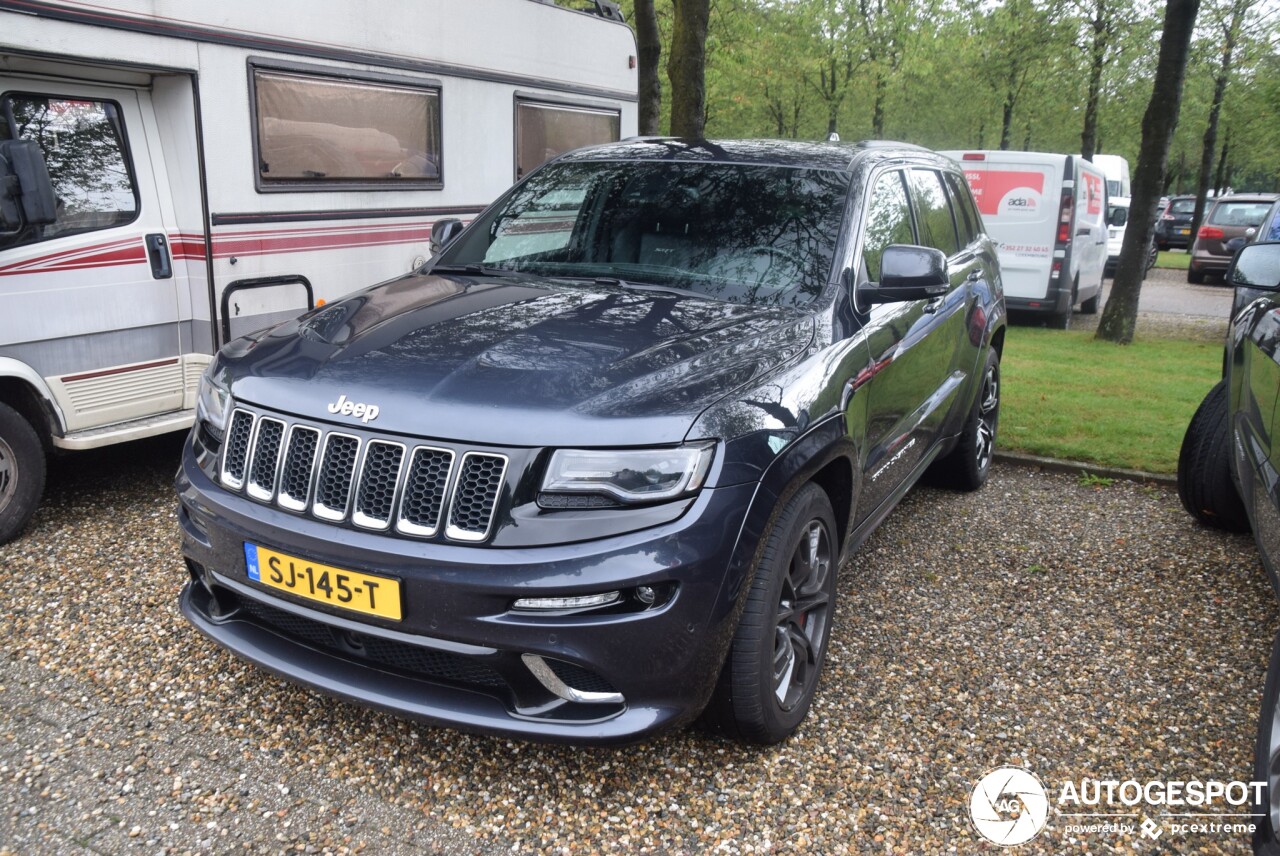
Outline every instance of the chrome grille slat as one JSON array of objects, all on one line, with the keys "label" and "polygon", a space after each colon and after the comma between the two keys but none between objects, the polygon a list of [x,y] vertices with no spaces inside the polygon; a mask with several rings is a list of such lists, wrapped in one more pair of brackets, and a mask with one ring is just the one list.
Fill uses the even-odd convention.
[{"label": "chrome grille slat", "polygon": [[398,488],[405,452],[404,444],[372,439],[367,446],[357,485],[352,521],[363,528],[384,529],[390,525]]},{"label": "chrome grille slat", "polygon": [[274,496],[276,480],[283,443],[285,424],[280,420],[262,416],[258,421],[252,444],[253,448],[246,486],[247,493],[254,498],[263,501],[270,501]]},{"label": "chrome grille slat", "polygon": [[331,431],[325,439],[324,448],[315,487],[312,514],[328,521],[340,521],[345,518],[360,452],[361,440],[355,436]]},{"label": "chrome grille slat", "polygon": [[247,469],[248,455],[255,419],[249,412],[238,409],[233,412],[225,446],[220,480],[228,487],[238,491],[243,485]]},{"label": "chrome grille slat", "polygon": [[310,488],[319,446],[320,434],[318,430],[302,425],[293,425],[290,430],[282,471],[280,477],[277,501],[280,506],[292,511],[305,511],[310,494]]},{"label": "chrome grille slat", "polygon": [[300,423],[236,406],[229,424],[217,477],[225,488],[293,512],[308,514],[323,521],[420,538],[443,536],[452,541],[479,542],[490,537],[509,461],[505,455],[405,443]]},{"label": "chrome grille slat", "polygon": [[506,456],[485,453],[469,452],[463,456],[451,502],[445,534],[449,539],[465,541],[480,541],[485,539],[488,535],[507,464]]},{"label": "chrome grille slat", "polygon": [[438,533],[454,458],[452,450],[420,446],[415,448],[404,487],[399,516],[395,528],[402,533],[422,537],[431,537]]}]

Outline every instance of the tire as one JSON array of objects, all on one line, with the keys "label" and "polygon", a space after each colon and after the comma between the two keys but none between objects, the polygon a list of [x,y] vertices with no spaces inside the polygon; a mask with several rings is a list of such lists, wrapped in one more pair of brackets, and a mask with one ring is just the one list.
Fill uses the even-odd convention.
[{"label": "tire", "polygon": [[1078,282],[1073,284],[1072,291],[1070,297],[1069,303],[1064,312],[1052,315],[1049,319],[1049,326],[1054,329],[1067,330],[1070,326],[1072,316],[1073,308],[1077,301],[1078,291]]},{"label": "tire", "polygon": [[1177,473],[1178,492],[1184,508],[1200,522],[1211,527],[1234,532],[1249,531],[1249,519],[1231,475],[1231,438],[1229,429],[1227,388],[1225,380],[1219,382],[1206,396],[1192,418],[1184,437],[1180,452]]},{"label": "tire", "polygon": [[956,448],[937,463],[936,468],[944,483],[958,490],[973,491],[982,487],[988,479],[998,431],[1000,392],[1000,372],[999,357],[994,349],[989,349],[985,360],[978,393]]},{"label": "tire", "polygon": [[1206,280],[1205,272],[1196,270],[1189,266],[1187,273],[1187,281],[1191,284],[1204,284]]},{"label": "tire", "polygon": [[1081,313],[1085,315],[1095,315],[1098,313],[1100,306],[1101,291],[1092,297],[1081,302],[1080,307]]},{"label": "tire", "polygon": [[38,505],[45,485],[46,467],[44,451],[38,436],[28,421],[11,407],[0,402],[0,545],[7,543],[19,535],[26,528]]},{"label": "tire", "polygon": [[810,482],[789,500],[769,531],[757,565],[747,600],[710,702],[702,716],[702,726],[713,732],[745,742],[767,745],[779,743],[794,733],[808,712],[819,681],[834,611],[838,551],[834,513],[825,491]]},{"label": "tire", "polygon": [[1144,273],[1148,272],[1153,269],[1158,259],[1158,249],[1153,243],[1149,248],[1146,260],[1145,262]]}]

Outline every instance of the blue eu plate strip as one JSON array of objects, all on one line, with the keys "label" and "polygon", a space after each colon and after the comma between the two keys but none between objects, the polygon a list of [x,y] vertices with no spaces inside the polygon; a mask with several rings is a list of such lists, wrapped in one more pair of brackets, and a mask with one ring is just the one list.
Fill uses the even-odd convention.
[{"label": "blue eu plate strip", "polygon": [[244,547],[248,577],[254,581],[261,582],[258,558],[257,546],[246,542]]}]

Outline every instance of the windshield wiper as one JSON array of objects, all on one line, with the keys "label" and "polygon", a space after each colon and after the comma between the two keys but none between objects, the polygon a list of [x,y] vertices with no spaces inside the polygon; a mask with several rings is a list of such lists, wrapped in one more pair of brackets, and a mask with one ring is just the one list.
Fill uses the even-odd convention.
[{"label": "windshield wiper", "polygon": [[585,276],[558,276],[554,278],[586,282],[628,290],[665,293],[714,301],[720,299],[697,291],[674,286],[630,281],[615,277]]},{"label": "windshield wiper", "polygon": [[507,268],[487,266],[479,264],[471,263],[469,264],[441,264],[433,267],[427,272],[434,273],[445,273],[500,277],[515,277],[524,275],[519,272]]}]

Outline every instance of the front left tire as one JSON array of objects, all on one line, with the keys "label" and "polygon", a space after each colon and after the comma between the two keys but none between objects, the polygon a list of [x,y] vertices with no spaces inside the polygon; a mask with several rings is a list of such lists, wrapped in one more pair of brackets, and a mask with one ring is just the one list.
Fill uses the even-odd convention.
[{"label": "front left tire", "polygon": [[1211,527],[1234,532],[1249,531],[1249,519],[1231,474],[1231,444],[1227,385],[1224,379],[1213,387],[1200,404],[1187,428],[1180,451],[1177,472],[1178,493],[1185,509],[1200,522]]},{"label": "front left tire", "polygon": [[25,528],[34,514],[43,492],[46,475],[45,455],[39,437],[26,419],[11,407],[0,402],[0,545],[7,543],[19,535]]},{"label": "front left tire", "polygon": [[807,714],[815,694],[824,660],[834,611],[838,548],[834,514],[826,492],[809,482],[790,499],[771,528],[759,560],[745,606],[711,700],[701,719],[709,730],[743,741],[765,745],[780,743],[794,733]]}]

